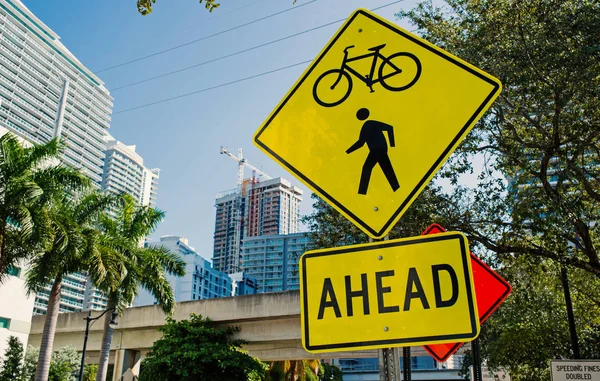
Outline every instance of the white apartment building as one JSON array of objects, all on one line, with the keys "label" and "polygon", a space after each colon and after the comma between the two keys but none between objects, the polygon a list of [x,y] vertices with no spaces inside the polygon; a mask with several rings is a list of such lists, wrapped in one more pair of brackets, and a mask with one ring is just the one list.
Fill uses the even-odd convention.
[{"label": "white apartment building", "polygon": [[135,145],[127,145],[113,138],[109,135],[107,139],[107,145],[102,183],[102,189],[115,193],[127,193],[131,195],[142,205],[148,205],[152,207],[156,206],[156,202],[159,174],[160,170],[157,168],[150,169],[145,167],[143,158],[137,153]]},{"label": "white apartment building", "polygon": [[[81,170],[99,187],[115,192],[128,192],[144,205],[155,205],[158,180],[158,169],[145,169],[142,158],[135,152],[135,146],[127,146],[115,140],[108,133],[113,104],[113,100],[102,81],[81,63],[60,41],[60,37],[41,21],[19,0],[0,0],[0,131],[11,131],[30,143],[44,143],[54,138],[64,141],[66,146],[61,158],[62,163]],[[65,276],[62,287],[60,306],[60,312],[71,312],[89,308],[98,310],[106,308],[106,297],[92,286],[84,273],[76,273]],[[50,287],[37,295],[33,310],[35,314],[45,313]],[[5,294],[2,288],[0,297]]]},{"label": "white apartment building", "polygon": [[[170,235],[160,237],[160,242],[155,243],[151,242],[146,243],[147,246],[162,246],[179,255],[186,265],[185,270],[185,275],[182,277],[171,275],[167,275],[167,279],[173,288],[175,296],[175,300],[179,302],[232,296],[232,278],[227,274],[213,269],[210,262],[197,253],[194,248],[189,245],[188,238]],[[140,288],[138,296],[134,302],[134,306],[140,306],[156,304],[156,300],[149,292],[144,289]]]},{"label": "white apartment building", "polygon": [[107,131],[114,102],[102,81],[76,59],[60,41],[59,37],[18,0],[0,0],[0,125],[35,143],[44,143],[55,137],[63,139],[67,143],[62,158],[63,162],[75,168],[81,168],[99,187],[102,180]]},{"label": "white apartment building", "polygon": [[9,336],[14,336],[18,338],[25,348],[27,344],[31,324],[32,312],[35,298],[31,295],[27,296],[25,287],[24,272],[21,268],[16,267],[9,270],[9,275],[4,281],[0,287],[0,357],[3,356],[6,349]]}]

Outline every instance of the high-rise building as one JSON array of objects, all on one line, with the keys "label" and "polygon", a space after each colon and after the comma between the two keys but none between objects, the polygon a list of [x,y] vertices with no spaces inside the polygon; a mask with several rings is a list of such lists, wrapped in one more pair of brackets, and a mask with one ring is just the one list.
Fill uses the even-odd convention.
[{"label": "high-rise building", "polygon": [[296,234],[249,237],[244,239],[242,250],[242,267],[245,273],[255,278],[258,284],[258,293],[276,292],[299,289],[299,270],[298,265],[300,256],[308,249],[310,242],[309,236],[305,233],[294,233]]},{"label": "high-rise building", "polygon": [[62,156],[64,163],[75,168],[81,168],[99,186],[101,185],[106,144],[105,140],[112,110],[113,100],[101,80],[77,60],[61,42],[59,37],[18,0],[0,0],[0,125],[34,143],[44,143],[57,136],[67,143]]},{"label": "high-rise building", "polygon": [[300,227],[300,212],[299,205],[302,200],[302,190],[292,185],[288,180],[281,178],[275,178],[264,181],[245,180],[241,188],[218,194],[215,202],[216,212],[213,254],[213,265],[215,269],[229,273],[233,273],[243,270],[241,266],[241,242],[248,237],[297,233]]},{"label": "high-rise building", "polygon": [[[64,275],[61,285],[61,295],[59,305],[59,312],[63,313],[68,312],[76,312],[84,309],[85,292],[89,282],[86,273],[72,273]],[[35,315],[46,313],[48,301],[52,284],[48,284],[43,290],[38,292],[36,295],[33,313]]]},{"label": "high-rise building", "polygon": [[[19,0],[0,0],[0,133],[9,130],[24,139],[27,144],[47,142],[55,137],[65,142],[65,149],[61,155],[61,160],[64,164],[83,171],[97,187],[111,191],[129,193],[144,205],[155,205],[158,180],[158,169],[148,169],[143,166],[143,160],[135,151],[135,146],[127,146],[115,140],[108,133],[113,100],[102,81],[81,63],[60,41],[60,37],[40,20]],[[85,273],[67,274],[63,281],[60,304],[60,312],[78,311],[87,308],[102,309],[106,308],[106,298],[88,281]],[[36,296],[33,313],[45,313],[50,286]]]},{"label": "high-rise building", "polygon": [[161,171],[157,168],[150,169],[145,167],[143,158],[135,151],[136,145],[126,145],[109,135],[107,141],[107,147],[106,151],[102,183],[102,189],[108,191],[118,194],[125,193],[132,195],[141,205],[154,207],[156,203],[159,173]]},{"label": "high-rise building", "polygon": [[[228,274],[213,269],[210,262],[197,253],[193,247],[189,246],[187,238],[175,236],[162,236],[159,243],[146,243],[147,246],[162,246],[168,248],[171,252],[176,253],[183,259],[186,265],[184,276],[180,277],[172,275],[167,275],[167,279],[173,288],[177,302],[215,298],[232,296],[232,280]],[[140,288],[138,296],[134,302],[134,306],[139,306],[156,304],[156,299],[147,291]]]}]

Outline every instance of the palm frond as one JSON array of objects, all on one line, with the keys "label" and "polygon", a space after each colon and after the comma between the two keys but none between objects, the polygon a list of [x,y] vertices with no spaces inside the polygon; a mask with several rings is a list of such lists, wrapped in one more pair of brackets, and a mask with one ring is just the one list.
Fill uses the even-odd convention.
[{"label": "palm frond", "polygon": [[185,276],[185,263],[178,254],[174,253],[164,246],[151,246],[153,247],[143,248],[139,249],[143,252],[143,257],[146,261],[155,262],[167,273],[177,276]]}]

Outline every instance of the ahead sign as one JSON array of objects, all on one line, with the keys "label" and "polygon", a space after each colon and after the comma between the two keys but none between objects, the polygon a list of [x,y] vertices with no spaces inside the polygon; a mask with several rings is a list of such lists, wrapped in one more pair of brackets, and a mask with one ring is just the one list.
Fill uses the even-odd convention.
[{"label": "ahead sign", "polygon": [[442,234],[305,252],[300,263],[301,283],[301,314],[303,345],[308,352],[325,352],[388,347],[392,345],[414,345],[473,340],[479,333],[479,322],[473,284],[469,251],[467,239],[461,233],[452,232]]}]

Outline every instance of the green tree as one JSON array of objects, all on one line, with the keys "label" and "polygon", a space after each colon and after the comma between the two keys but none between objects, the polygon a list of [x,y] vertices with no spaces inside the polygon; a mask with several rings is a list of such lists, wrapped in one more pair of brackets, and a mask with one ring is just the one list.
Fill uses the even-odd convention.
[{"label": "green tree", "polygon": [[9,381],[20,380],[22,375],[23,345],[17,337],[13,336],[9,336],[8,341],[8,347],[7,347],[3,358],[0,362],[0,381]]},{"label": "green tree", "polygon": [[199,315],[192,314],[189,320],[176,321],[168,318],[166,325],[162,327],[163,337],[155,343],[141,365],[140,381],[185,381],[208,380],[233,381],[247,380],[252,373],[264,373],[263,363],[243,352],[240,348],[245,342],[232,338],[233,333],[239,329],[233,327],[217,328],[214,322]]},{"label": "green tree", "polygon": [[100,244],[101,234],[95,226],[97,219],[112,202],[112,197],[103,195],[96,192],[81,192],[71,196],[65,195],[61,198],[53,201],[52,205],[43,209],[49,230],[44,233],[46,245],[31,259],[31,267],[27,275],[26,285],[29,293],[40,293],[47,284],[51,283],[52,287],[49,295],[47,312],[45,321],[35,379],[37,381],[47,381],[50,369],[50,363],[61,294],[61,288],[63,276],[68,273],[86,271],[93,282],[97,284],[103,281],[109,271],[118,271],[122,266],[122,259],[112,251],[104,250]]},{"label": "green tree", "polygon": [[48,381],[76,381],[80,365],[81,356],[73,346],[66,346],[61,348],[53,353],[49,372]]},{"label": "green tree", "polygon": [[269,368],[267,376],[268,381],[319,381],[318,374],[323,369],[319,360],[286,360],[284,361],[278,361],[272,362]]},{"label": "green tree", "polygon": [[341,370],[341,369],[334,365],[326,363],[323,363],[323,370],[319,375],[319,381],[343,381],[343,374]]},{"label": "green tree", "polygon": [[[512,285],[513,293],[502,306],[482,327],[481,341],[483,354],[491,367],[507,367],[514,381],[550,381],[549,363],[552,358],[572,358],[571,345],[563,289],[560,277],[560,266],[551,260],[532,257],[521,257],[505,263],[501,273]],[[577,329],[581,338],[580,342],[582,358],[596,358],[600,352],[600,341],[596,340],[600,332],[600,305],[598,295],[589,292],[600,289],[600,281],[593,275],[582,270],[570,270],[569,277]]]},{"label": "green tree", "polygon": [[[119,197],[115,210],[114,218],[105,215],[101,222],[101,228],[104,234],[103,245],[109,250],[116,252],[122,258],[125,271],[120,279],[106,278],[104,282],[97,283],[98,287],[106,292],[108,296],[108,309],[115,309],[120,312],[132,303],[137,294],[140,286],[149,291],[156,299],[158,303],[166,314],[170,315],[175,307],[175,299],[172,287],[166,278],[167,273],[181,276],[185,275],[185,262],[176,254],[163,247],[141,247],[140,243],[155,230],[157,226],[164,217],[164,212],[154,208],[138,205],[130,195],[124,194]],[[104,330],[98,371],[96,381],[105,381],[107,373],[109,356],[113,330],[109,324],[111,316],[107,313],[104,324]]]},{"label": "green tree", "polygon": [[[152,6],[156,3],[156,0],[137,0],[137,8],[139,13],[144,16],[150,14],[153,10]],[[201,5],[204,1],[205,8],[211,12],[220,6],[220,3],[217,3],[216,0],[198,0]]]},{"label": "green tree", "polygon": [[99,365],[93,364],[86,364],[85,367],[83,378],[84,381],[95,381],[97,376],[98,366]]},{"label": "green tree", "polygon": [[24,358],[24,362],[22,370],[23,377],[23,381],[34,381],[37,366],[37,362],[39,355],[39,350],[33,346],[29,345],[26,350]]},{"label": "green tree", "polygon": [[[48,203],[54,195],[62,193],[89,184],[89,180],[80,173],[61,165],[56,164],[62,147],[56,139],[44,144],[25,147],[19,138],[11,133],[7,133],[0,138],[0,283],[7,273],[9,268],[15,266],[29,255],[30,251],[24,247],[25,242],[29,241],[40,229],[44,229],[44,219],[39,216],[40,206]],[[40,243],[33,239],[34,244]]]},{"label": "green tree", "polygon": [[[81,358],[76,349],[71,346],[65,346],[52,353],[48,378],[49,381],[75,381],[79,370],[79,366]],[[36,372],[39,350],[32,346],[28,346],[24,360],[22,381],[34,381]]]},{"label": "green tree", "polygon": [[[525,0],[521,1],[481,0],[446,0],[446,7],[436,7],[429,1],[420,4],[411,11],[398,13],[398,17],[406,18],[416,26],[419,34],[429,41],[494,75],[502,81],[504,89],[492,107],[489,115],[482,119],[460,147],[458,155],[465,162],[476,153],[485,156],[489,168],[481,174],[481,184],[463,197],[451,197],[452,207],[448,209],[455,223],[446,227],[465,232],[471,240],[479,243],[500,256],[527,255],[542,257],[600,276],[600,259],[598,254],[600,186],[600,70],[600,3],[595,0]],[[508,188],[504,178],[509,180]]]}]

